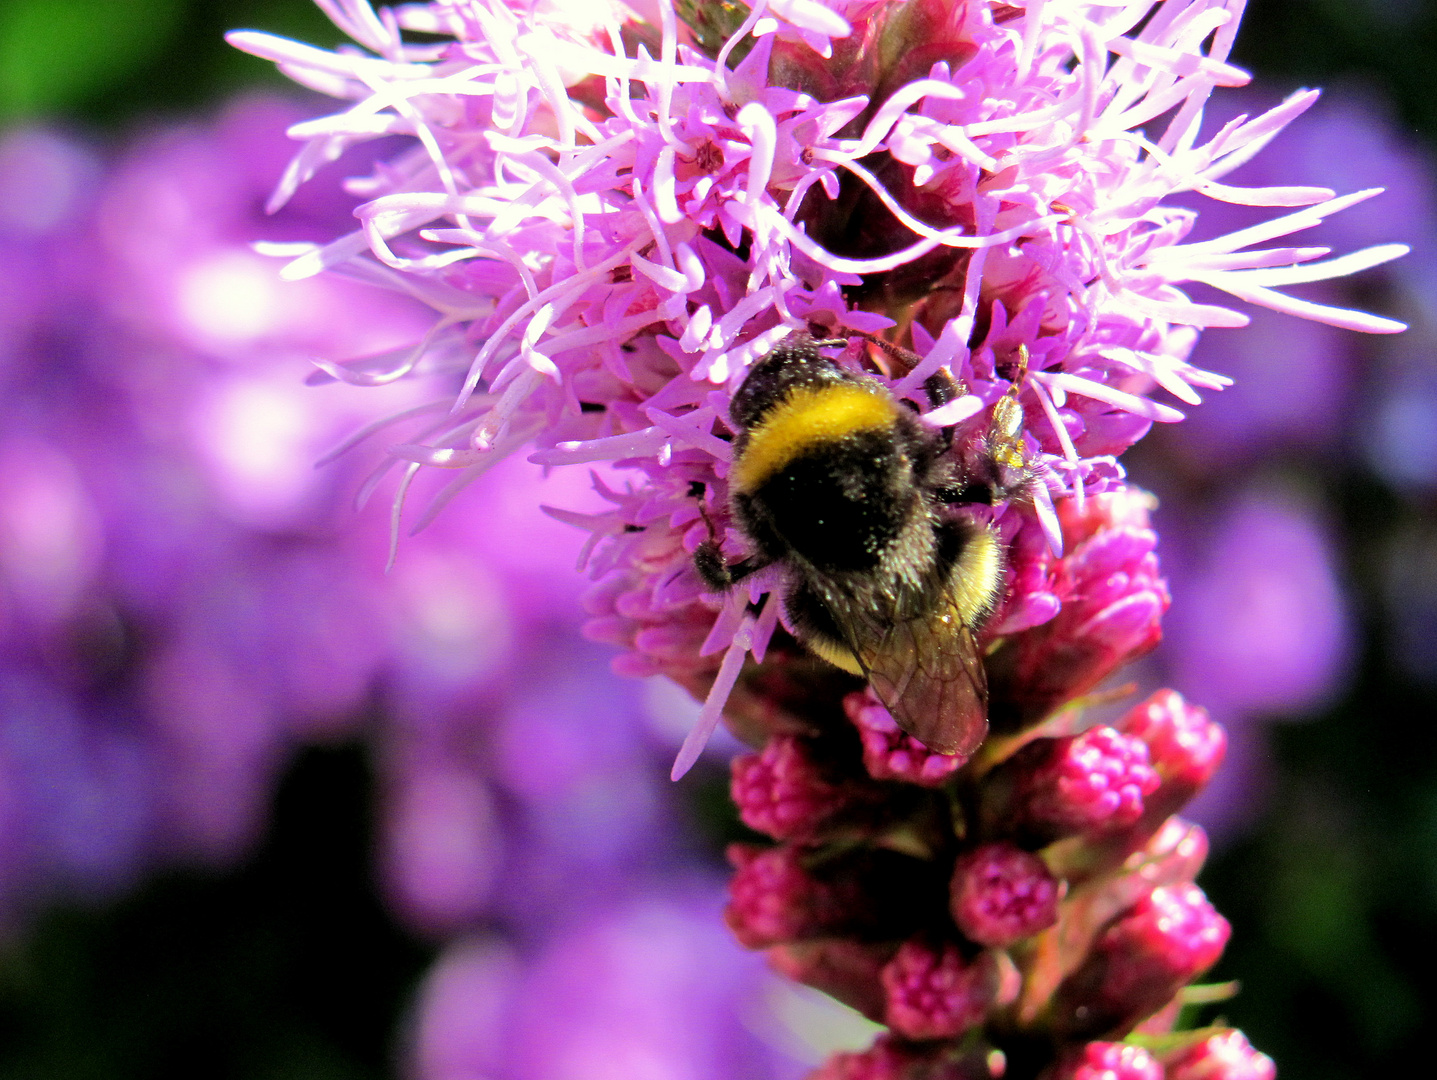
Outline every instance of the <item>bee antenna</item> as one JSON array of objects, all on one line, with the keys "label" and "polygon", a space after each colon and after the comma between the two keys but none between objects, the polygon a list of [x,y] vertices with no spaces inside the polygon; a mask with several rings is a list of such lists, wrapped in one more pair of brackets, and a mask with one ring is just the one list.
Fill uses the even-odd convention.
[{"label": "bee antenna", "polygon": [[892,359],[902,362],[910,370],[922,359],[917,353],[888,341],[870,332],[857,331],[857,336],[874,345]]}]

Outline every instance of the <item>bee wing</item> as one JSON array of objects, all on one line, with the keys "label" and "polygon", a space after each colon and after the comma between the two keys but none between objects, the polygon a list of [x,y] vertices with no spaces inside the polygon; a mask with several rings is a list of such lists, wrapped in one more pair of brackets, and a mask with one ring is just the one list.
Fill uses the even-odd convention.
[{"label": "bee wing", "polygon": [[959,616],[956,602],[947,599],[937,613],[906,619],[897,616],[898,600],[889,598],[881,606],[895,610],[872,610],[853,604],[830,605],[848,645],[869,680],[870,685],[901,729],[935,752],[948,755],[972,756],[987,734],[987,678],[974,634]]},{"label": "bee wing", "polygon": [[939,618],[909,620],[895,625],[882,644],[864,658],[872,689],[889,710],[899,727],[935,752],[970,757],[986,737],[988,725],[986,676],[971,629],[959,622],[945,626]]}]

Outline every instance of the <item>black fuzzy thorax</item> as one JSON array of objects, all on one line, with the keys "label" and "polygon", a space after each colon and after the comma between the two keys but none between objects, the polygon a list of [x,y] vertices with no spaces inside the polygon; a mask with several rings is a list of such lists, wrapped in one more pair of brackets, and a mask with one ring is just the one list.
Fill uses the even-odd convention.
[{"label": "black fuzzy thorax", "polygon": [[797,554],[817,571],[829,573],[873,571],[900,533],[917,500],[910,462],[887,432],[864,431],[818,445],[798,455],[754,491],[736,496],[735,507],[747,532],[772,559]]}]

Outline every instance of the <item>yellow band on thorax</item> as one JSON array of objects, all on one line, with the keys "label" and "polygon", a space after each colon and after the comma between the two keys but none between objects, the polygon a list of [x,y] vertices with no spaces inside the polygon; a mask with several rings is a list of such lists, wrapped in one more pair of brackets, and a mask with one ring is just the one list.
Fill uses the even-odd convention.
[{"label": "yellow band on thorax", "polygon": [[885,429],[895,421],[896,407],[892,400],[859,384],[841,383],[833,386],[796,388],[749,432],[747,442],[730,475],[730,487],[737,492],[750,492],[816,444],[837,441],[854,432]]}]

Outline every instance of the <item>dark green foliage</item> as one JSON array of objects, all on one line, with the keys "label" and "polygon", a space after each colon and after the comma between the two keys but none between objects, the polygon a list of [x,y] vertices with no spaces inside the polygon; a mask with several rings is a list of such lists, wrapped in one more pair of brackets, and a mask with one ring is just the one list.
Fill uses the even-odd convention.
[{"label": "dark green foliage", "polygon": [[6,1080],[234,1080],[366,1080],[395,1075],[392,1060],[399,1016],[429,958],[428,951],[403,935],[382,909],[372,886],[369,777],[364,752],[352,747],[305,751],[280,786],[269,837],[244,868],[235,874],[172,873],[106,910],[55,910],[42,918],[25,941],[0,952],[0,1078]]}]

